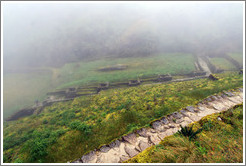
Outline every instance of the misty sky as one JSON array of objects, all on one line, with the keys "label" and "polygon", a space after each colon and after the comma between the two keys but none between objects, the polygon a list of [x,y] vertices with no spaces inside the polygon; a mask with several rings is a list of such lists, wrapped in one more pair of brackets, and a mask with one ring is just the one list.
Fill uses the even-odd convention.
[{"label": "misty sky", "polygon": [[61,3],[57,2],[51,3],[17,3],[3,3],[3,46],[4,68],[24,67],[29,66],[33,67],[51,65],[55,60],[61,64],[72,61],[88,59],[92,57],[114,56],[123,55],[122,50],[130,50],[127,55],[136,54],[144,54],[144,47],[148,44],[152,52],[195,52],[210,49],[214,50],[218,48],[225,49],[229,49],[226,51],[240,51],[242,48],[243,26],[243,3],[189,3],[185,2],[173,3],[160,2],[151,4],[146,2],[130,3],[103,3],[99,2],[87,3]]}]

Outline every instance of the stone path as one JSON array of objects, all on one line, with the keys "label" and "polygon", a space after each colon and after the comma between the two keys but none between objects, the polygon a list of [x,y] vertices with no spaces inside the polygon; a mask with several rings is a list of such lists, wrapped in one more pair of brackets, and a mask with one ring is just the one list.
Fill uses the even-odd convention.
[{"label": "stone path", "polygon": [[158,144],[162,140],[167,136],[169,136],[175,133],[180,129],[180,125],[185,126],[193,122],[198,121],[204,116],[223,111],[225,111],[243,102],[243,90],[244,89],[240,88],[236,91],[224,91],[222,95],[211,96],[200,102],[195,106],[188,106],[184,109],[173,113],[164,117],[159,120],[155,121],[151,124],[152,128],[143,128],[135,132],[122,137],[122,138],[113,142],[108,145],[103,145],[100,149],[96,149],[83,156],[79,159],[72,163],[119,163],[129,159],[133,157],[150,146]]},{"label": "stone path", "polygon": [[207,76],[211,74],[211,72],[207,64],[202,58],[198,57],[196,58],[198,58],[198,62],[201,67],[203,70],[204,71],[205,71]]}]

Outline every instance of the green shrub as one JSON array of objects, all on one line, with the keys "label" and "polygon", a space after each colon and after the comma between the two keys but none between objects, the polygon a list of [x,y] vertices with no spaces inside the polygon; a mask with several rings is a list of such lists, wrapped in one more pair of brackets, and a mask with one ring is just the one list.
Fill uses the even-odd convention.
[{"label": "green shrub", "polygon": [[208,120],[207,122],[203,124],[203,129],[206,131],[210,130],[213,126],[213,124],[211,120]]},{"label": "green shrub", "polygon": [[128,124],[126,130],[127,133],[131,133],[132,132],[139,127],[138,126],[138,125],[134,123],[130,123],[132,124]]},{"label": "green shrub", "polygon": [[91,131],[92,127],[83,122],[81,122],[77,120],[70,123],[70,128],[73,129],[78,130],[82,132],[87,135],[90,134],[91,134],[92,130]]},{"label": "green shrub", "polygon": [[49,122],[46,120],[47,119],[43,120],[43,124],[47,124]]},{"label": "green shrub", "polygon": [[195,139],[198,133],[200,133],[202,130],[202,128],[198,129],[197,131],[193,131],[193,126],[189,127],[188,126],[182,127],[180,124],[181,129],[182,130],[178,131],[178,133],[184,136],[189,138],[189,140]]}]

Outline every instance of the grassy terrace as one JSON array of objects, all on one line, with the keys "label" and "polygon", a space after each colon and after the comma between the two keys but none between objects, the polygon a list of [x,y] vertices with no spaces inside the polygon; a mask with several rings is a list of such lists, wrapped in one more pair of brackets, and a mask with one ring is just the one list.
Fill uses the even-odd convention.
[{"label": "grassy terrace", "polygon": [[36,72],[34,73],[11,73],[3,76],[3,108],[4,114],[3,112],[3,117],[6,118],[8,117],[22,108],[28,106],[32,106],[34,103],[35,99],[43,100],[46,96],[46,92],[52,88],[51,79],[51,73],[49,72]]},{"label": "grassy terrace", "polygon": [[[3,76],[4,114],[4,118],[7,118],[15,112],[24,107],[33,105],[36,99],[41,100],[45,99],[47,91],[52,91],[57,88],[62,88],[80,85],[86,85],[92,83],[119,81],[123,80],[125,81],[129,79],[135,79],[139,76],[145,76],[157,74],[164,74],[168,73],[173,74],[183,74],[195,71],[194,58],[191,54],[185,54],[178,53],[174,54],[160,54],[142,58],[126,58],[106,59],[96,60],[98,61],[85,62],[69,63],[60,68],[40,68],[39,71],[30,69],[28,73],[10,73]],[[123,64],[128,66],[126,70],[118,70],[106,72],[102,72],[98,71],[99,68],[114,65],[116,64]]]},{"label": "grassy terrace", "polygon": [[231,89],[243,86],[243,76],[236,73],[229,73],[219,74],[220,80],[216,81],[212,81],[204,79],[166,84],[152,85],[142,85],[137,87],[107,90],[102,92],[98,95],[86,97],[80,97],[68,102],[61,103],[57,103],[45,108],[41,114],[37,115],[33,115],[16,121],[4,123],[4,162],[66,162],[80,157],[85,153],[111,141],[138,128],[148,125],[153,120],[170,113],[178,110],[189,105],[193,105],[204,98],[212,94]]},{"label": "grassy terrace", "polygon": [[210,58],[210,62],[215,66],[220,69],[227,70],[236,70],[237,68],[230,62],[226,59],[218,57],[214,57],[216,58]]},{"label": "grassy terrace", "polygon": [[[59,71],[60,75],[60,79],[62,83],[59,88],[67,87],[77,85],[84,85],[88,83],[99,82],[107,82],[124,81],[130,79],[135,79],[139,76],[151,76],[157,74],[186,74],[195,71],[194,58],[191,54],[175,53],[171,54],[159,54],[148,57],[134,58],[126,58],[106,59],[98,60],[98,61],[74,63],[67,64]],[[127,66],[127,70],[119,70],[104,72],[96,71],[101,68],[111,66],[117,64],[122,64]]]},{"label": "grassy terrace", "polygon": [[[243,105],[238,107],[222,113],[219,113],[207,116],[201,119],[200,121],[193,124],[193,129],[203,128],[202,132],[198,134],[198,137],[190,141],[187,137],[181,136],[183,135],[177,133],[164,139],[160,144],[151,147],[142,152],[133,158],[127,161],[129,163],[242,163],[243,161]],[[218,116],[222,119],[221,121],[217,120]]]},{"label": "grassy terrace", "polygon": [[243,65],[243,53],[228,53],[228,56],[232,57],[233,59],[237,61],[240,65]]}]

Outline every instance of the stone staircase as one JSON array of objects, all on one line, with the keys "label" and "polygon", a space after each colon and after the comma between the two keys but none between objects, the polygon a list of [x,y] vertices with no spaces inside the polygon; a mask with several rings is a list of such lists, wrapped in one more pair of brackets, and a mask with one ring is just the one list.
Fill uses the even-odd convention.
[{"label": "stone staircase", "polygon": [[105,145],[86,154],[72,163],[119,163],[129,159],[135,156],[147,148],[153,145],[159,144],[160,141],[173,134],[180,130],[180,125],[185,126],[193,122],[198,121],[203,117],[214,113],[218,113],[232,108],[236,105],[243,103],[243,89],[239,88],[238,90],[232,91],[225,91],[220,95],[214,95],[207,98],[200,102],[195,106],[188,106],[184,109],[173,113],[151,123],[152,128],[143,128],[127,135],[123,136],[119,139],[114,141],[107,145]]}]

